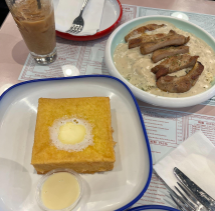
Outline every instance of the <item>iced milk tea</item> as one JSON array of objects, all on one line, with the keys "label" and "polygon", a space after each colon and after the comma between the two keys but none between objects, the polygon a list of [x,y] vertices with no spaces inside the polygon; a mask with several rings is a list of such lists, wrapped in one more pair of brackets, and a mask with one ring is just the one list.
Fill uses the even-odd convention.
[{"label": "iced milk tea", "polygon": [[53,6],[51,0],[36,0],[16,0],[13,4],[9,6],[11,12],[17,25],[22,36],[27,46],[37,63],[43,64],[47,64],[53,62],[56,57],[56,36],[55,32],[54,11]]}]

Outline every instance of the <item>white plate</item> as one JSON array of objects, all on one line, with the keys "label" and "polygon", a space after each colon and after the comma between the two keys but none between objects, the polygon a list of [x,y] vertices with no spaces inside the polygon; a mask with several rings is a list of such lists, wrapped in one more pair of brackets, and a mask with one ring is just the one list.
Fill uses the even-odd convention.
[{"label": "white plate", "polygon": [[151,178],[152,170],[152,162],[150,148],[140,111],[136,101],[133,95],[127,86],[119,80],[110,76],[76,76],[78,77],[65,78],[43,79],[25,82],[15,85],[4,92],[0,98],[0,210],[9,211],[40,211],[34,199],[34,186],[41,176],[36,174],[34,168],[30,165],[37,109],[38,99],[42,97],[51,98],[66,98],[98,96],[105,96],[109,97],[111,102],[112,124],[114,131],[113,135],[114,139],[117,143],[115,147],[116,157],[116,162],[113,170],[108,172],[89,175],[81,175],[85,182],[85,188],[83,200],[81,201],[79,211],[104,211],[123,210],[136,202],[144,193],[148,187]]}]

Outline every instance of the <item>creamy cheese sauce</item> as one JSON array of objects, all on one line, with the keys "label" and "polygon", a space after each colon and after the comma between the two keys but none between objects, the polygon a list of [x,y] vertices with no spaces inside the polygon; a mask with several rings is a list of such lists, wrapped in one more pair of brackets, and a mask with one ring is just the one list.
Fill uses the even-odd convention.
[{"label": "creamy cheese sauce", "polygon": [[[210,88],[215,75],[215,53],[211,47],[207,45],[204,41],[198,38],[192,34],[179,29],[172,24],[164,21],[150,21],[141,25],[146,25],[151,23],[158,24],[165,24],[166,26],[160,28],[153,31],[146,31],[147,34],[167,33],[171,30],[173,30],[177,33],[186,36],[190,36],[190,41],[186,45],[190,47],[190,55],[195,56],[199,56],[198,60],[204,65],[204,70],[196,83],[190,90],[184,93],[173,93],[165,92],[156,87],[156,83],[155,74],[151,72],[151,68],[152,68],[164,60],[162,60],[156,63],[151,62],[151,58],[152,54],[142,55],[139,47],[128,49],[128,43],[121,43],[116,47],[113,58],[116,67],[121,75],[125,78],[132,84],[140,89],[156,95],[168,97],[173,97],[177,98],[182,97],[186,97],[198,94],[205,91]],[[187,68],[168,75],[173,76],[182,76],[186,74],[191,68]],[[140,25],[134,28],[140,27]]]}]

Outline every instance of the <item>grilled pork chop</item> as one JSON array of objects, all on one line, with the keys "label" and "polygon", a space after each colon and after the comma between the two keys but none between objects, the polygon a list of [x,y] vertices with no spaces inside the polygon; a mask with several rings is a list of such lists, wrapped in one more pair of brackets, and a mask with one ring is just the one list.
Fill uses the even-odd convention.
[{"label": "grilled pork chop", "polygon": [[138,37],[132,38],[131,37],[128,41],[128,47],[129,49],[140,46],[142,42],[143,43],[144,43],[156,41],[156,39],[157,39],[167,36],[167,34],[160,33],[158,34],[151,35],[143,34]]},{"label": "grilled pork chop", "polygon": [[182,54],[189,53],[189,46],[180,46],[178,47],[170,47],[162,49],[157,50],[153,52],[152,57],[153,58],[151,58],[154,63],[156,63],[161,60],[167,57],[172,56],[179,54]]},{"label": "grilled pork chop", "polygon": [[172,93],[182,93],[186,92],[190,90],[192,86],[194,86],[204,69],[204,67],[200,62],[196,62],[196,63],[193,68],[189,73],[184,76],[179,77],[173,76],[164,76],[160,78],[159,79],[156,84],[158,88],[164,91]]},{"label": "grilled pork chop", "polygon": [[199,56],[191,56],[188,54],[179,54],[181,55],[176,55],[168,58],[166,59],[162,62],[151,69],[151,70],[155,75],[156,73],[156,79],[158,79],[162,76],[164,76],[170,73],[172,73],[181,70],[185,68],[192,67],[194,66]]},{"label": "grilled pork chop", "polygon": [[152,52],[161,48],[163,48],[169,46],[178,46],[186,44],[189,41],[190,37],[186,37],[182,35],[178,34],[172,30],[170,30],[171,35],[161,38],[160,38],[153,42],[150,42],[141,44],[140,49],[140,50],[143,55],[148,54]]},{"label": "grilled pork chop", "polygon": [[132,31],[128,34],[125,36],[125,41],[127,42],[131,37],[135,37],[137,36],[145,33],[146,30],[151,31],[162,27],[166,25],[162,24],[160,25],[155,24],[149,24],[145,26],[142,26]]}]

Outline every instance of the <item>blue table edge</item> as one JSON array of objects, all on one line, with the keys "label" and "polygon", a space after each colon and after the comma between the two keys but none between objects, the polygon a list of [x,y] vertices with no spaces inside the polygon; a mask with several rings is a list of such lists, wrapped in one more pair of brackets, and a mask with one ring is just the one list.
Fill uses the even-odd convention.
[{"label": "blue table edge", "polygon": [[154,209],[172,211],[179,211],[179,210],[174,208],[160,205],[143,205],[145,206],[140,206],[126,210],[129,211],[138,211],[147,210]]},{"label": "blue table edge", "polygon": [[153,168],[152,165],[152,157],[151,150],[147,134],[145,126],[140,109],[138,104],[131,90],[130,89],[124,82],[117,78],[112,76],[104,75],[79,75],[81,76],[65,77],[51,78],[39,79],[31,80],[18,83],[5,90],[0,97],[0,102],[7,93],[11,90],[19,86],[31,83],[46,81],[68,80],[72,79],[85,78],[108,78],[116,81],[122,84],[127,90],[130,94],[135,104],[137,110],[145,138],[148,152],[149,160],[149,173],[147,181],[145,186],[143,189],[136,198],[135,198],[127,204],[120,208],[114,211],[122,211],[129,208],[131,206],[139,200],[144,194],[148,188],[149,185],[151,180]]}]

